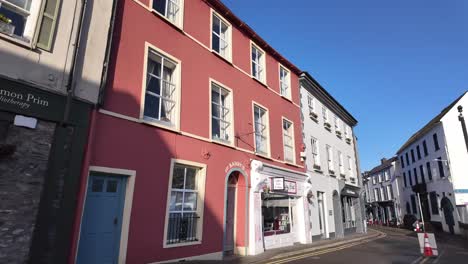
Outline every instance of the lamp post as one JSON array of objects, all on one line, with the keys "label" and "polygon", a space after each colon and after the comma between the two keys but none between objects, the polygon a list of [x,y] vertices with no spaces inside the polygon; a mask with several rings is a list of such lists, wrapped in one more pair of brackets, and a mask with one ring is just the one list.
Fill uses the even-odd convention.
[{"label": "lamp post", "polygon": [[458,118],[461,124],[464,137],[465,143],[468,152],[468,135],[464,118],[463,113],[462,115],[463,107],[460,105],[457,107],[459,114]]}]

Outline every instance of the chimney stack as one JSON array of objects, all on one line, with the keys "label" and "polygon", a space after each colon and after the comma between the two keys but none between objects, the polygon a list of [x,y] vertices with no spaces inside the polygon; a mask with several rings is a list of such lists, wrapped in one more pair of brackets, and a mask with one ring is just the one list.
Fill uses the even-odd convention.
[{"label": "chimney stack", "polygon": [[388,160],[386,158],[382,158],[381,160],[381,164],[383,164]]}]

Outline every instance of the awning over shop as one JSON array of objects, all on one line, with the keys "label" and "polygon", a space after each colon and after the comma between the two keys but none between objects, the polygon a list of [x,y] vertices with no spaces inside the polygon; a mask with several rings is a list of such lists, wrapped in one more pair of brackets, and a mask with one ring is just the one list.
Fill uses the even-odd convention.
[{"label": "awning over shop", "polygon": [[355,186],[349,185],[346,184],[342,189],[341,192],[341,196],[348,196],[358,198],[359,196],[359,194],[360,188]]}]

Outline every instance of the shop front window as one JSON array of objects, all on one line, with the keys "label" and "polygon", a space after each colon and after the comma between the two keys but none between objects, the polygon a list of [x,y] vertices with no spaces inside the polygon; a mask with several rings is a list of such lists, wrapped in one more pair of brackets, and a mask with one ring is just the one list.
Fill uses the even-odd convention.
[{"label": "shop front window", "polygon": [[262,210],[263,222],[264,236],[269,236],[290,233],[292,228],[291,223],[292,214],[290,202],[290,196],[282,194],[262,194]]}]

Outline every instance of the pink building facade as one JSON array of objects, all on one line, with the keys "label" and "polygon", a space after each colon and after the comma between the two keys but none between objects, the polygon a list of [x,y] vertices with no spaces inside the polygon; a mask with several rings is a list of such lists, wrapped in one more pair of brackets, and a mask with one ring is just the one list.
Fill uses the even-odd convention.
[{"label": "pink building facade", "polygon": [[296,219],[302,203],[298,202],[305,192],[307,178],[300,154],[302,150],[298,68],[280,55],[220,2],[212,0],[124,0],[118,3],[108,82],[102,106],[93,112],[80,188],[74,232],[74,242],[69,263],[99,263],[112,259],[120,263],[151,263],[183,259],[219,259],[228,254],[256,254],[268,248],[261,245],[268,239],[272,245],[306,240],[290,234],[298,234],[302,222]]}]

